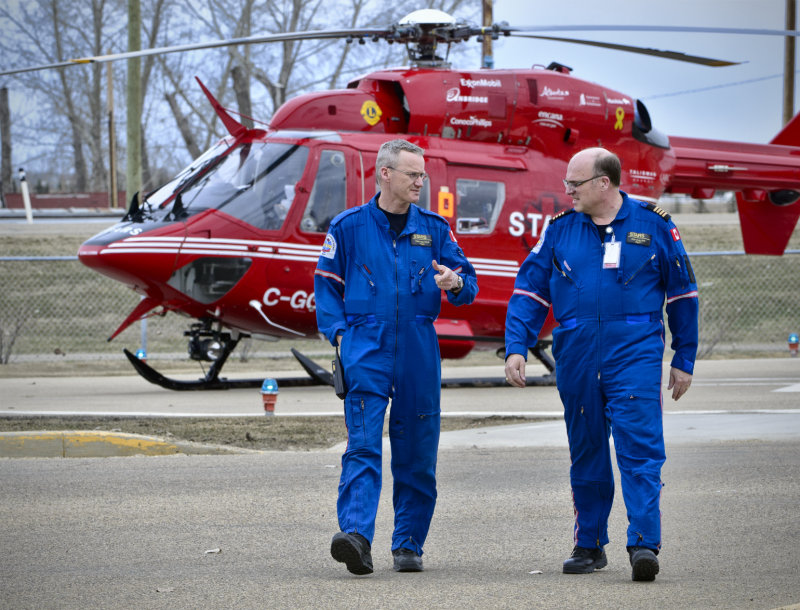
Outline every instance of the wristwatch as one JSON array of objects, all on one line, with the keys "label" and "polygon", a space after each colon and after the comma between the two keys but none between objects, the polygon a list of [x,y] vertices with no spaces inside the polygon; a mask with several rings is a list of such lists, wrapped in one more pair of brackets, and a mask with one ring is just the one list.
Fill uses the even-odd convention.
[{"label": "wristwatch", "polygon": [[462,289],[464,285],[464,281],[462,276],[458,275],[457,276],[458,280],[457,284],[455,288],[451,289],[451,292],[455,295],[457,295]]}]

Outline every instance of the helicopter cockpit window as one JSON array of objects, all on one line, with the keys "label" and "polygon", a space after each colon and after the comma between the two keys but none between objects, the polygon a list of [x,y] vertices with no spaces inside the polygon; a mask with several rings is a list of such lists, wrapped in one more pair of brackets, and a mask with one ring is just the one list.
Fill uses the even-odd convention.
[{"label": "helicopter cockpit window", "polygon": [[345,209],[347,200],[346,191],[346,167],[344,153],[334,150],[322,150],[316,177],[301,223],[301,230],[309,232],[318,232],[323,233],[327,231],[330,223],[336,215]]},{"label": "helicopter cockpit window", "polygon": [[245,143],[229,153],[213,167],[194,181],[185,180],[174,200],[168,217],[177,220],[210,209],[218,209],[263,230],[275,230],[280,229],[294,199],[294,187],[301,177],[308,157],[308,148],[299,145],[272,143]]},{"label": "helicopter cockpit window", "polygon": [[505,200],[505,184],[497,182],[463,179],[458,179],[456,183],[457,195],[457,211],[456,232],[464,234],[478,234],[489,233],[493,230],[500,212]]},{"label": "helicopter cockpit window", "polygon": [[145,198],[143,208],[145,212],[151,215],[156,214],[175,192],[187,186],[193,178],[197,177],[216,161],[220,155],[226,151],[230,144],[223,140],[208,150],[186,167],[171,180],[148,194]]}]

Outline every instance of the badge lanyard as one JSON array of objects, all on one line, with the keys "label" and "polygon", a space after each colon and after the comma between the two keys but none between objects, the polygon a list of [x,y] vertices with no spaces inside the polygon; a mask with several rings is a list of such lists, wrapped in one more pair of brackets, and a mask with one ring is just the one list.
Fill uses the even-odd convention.
[{"label": "badge lanyard", "polygon": [[611,240],[603,243],[604,249],[603,261],[602,263],[603,269],[618,269],[619,267],[621,254],[621,242],[617,242],[612,228],[610,226],[606,228],[606,233],[611,234]]}]

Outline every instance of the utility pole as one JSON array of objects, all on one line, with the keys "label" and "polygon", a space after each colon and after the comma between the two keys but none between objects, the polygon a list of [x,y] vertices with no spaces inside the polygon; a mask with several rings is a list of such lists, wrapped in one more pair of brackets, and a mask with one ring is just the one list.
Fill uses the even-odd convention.
[{"label": "utility pole", "polygon": [[[483,34],[482,51],[482,68],[493,68],[494,66],[492,44],[493,40],[491,34]],[[492,0],[483,0],[483,26],[490,29],[493,24],[493,11]]]},{"label": "utility pole", "polygon": [[[796,38],[793,36],[785,36],[784,59],[783,111],[783,124],[785,125],[791,120],[794,115],[794,85],[795,63],[795,54]],[[796,30],[796,0],[786,0],[786,30]]]},{"label": "utility pole", "polygon": [[[141,166],[142,152],[141,121],[142,96],[141,85],[141,58],[132,58],[127,60],[127,145],[126,186],[127,196],[129,200],[141,190],[142,174]],[[128,51],[141,51],[141,19],[140,0],[128,0]]]},{"label": "utility pole", "polygon": [[119,209],[117,179],[116,154],[116,140],[114,120],[114,106],[113,87],[112,68],[113,62],[108,62],[107,67],[107,84],[108,88],[107,99],[109,146],[109,208],[114,209]]}]

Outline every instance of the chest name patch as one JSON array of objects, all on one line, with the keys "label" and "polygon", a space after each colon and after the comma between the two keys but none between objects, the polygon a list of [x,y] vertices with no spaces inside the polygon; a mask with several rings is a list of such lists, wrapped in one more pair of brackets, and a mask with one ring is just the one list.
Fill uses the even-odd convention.
[{"label": "chest name patch", "polygon": [[410,235],[410,241],[411,245],[417,246],[430,247],[432,246],[432,239],[431,235],[425,234],[415,234]]},{"label": "chest name patch", "polygon": [[638,245],[649,246],[651,245],[651,235],[649,234],[634,232],[628,232],[626,242],[627,243]]}]

